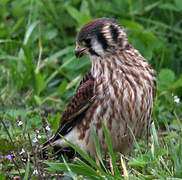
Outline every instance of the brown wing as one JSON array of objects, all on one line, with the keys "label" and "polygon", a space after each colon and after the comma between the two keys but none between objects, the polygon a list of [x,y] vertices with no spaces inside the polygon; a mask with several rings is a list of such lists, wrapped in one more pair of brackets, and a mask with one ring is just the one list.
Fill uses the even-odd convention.
[{"label": "brown wing", "polygon": [[90,72],[87,72],[80,83],[80,84],[77,89],[76,93],[71,100],[67,106],[67,107],[63,114],[60,122],[60,126],[64,125],[65,121],[69,121],[68,120],[73,118],[79,115],[85,108],[86,110],[87,105],[89,105],[92,100],[93,96],[93,92],[94,80]]},{"label": "brown wing", "polygon": [[60,121],[59,129],[57,131],[53,137],[43,145],[43,148],[48,145],[48,144],[53,142],[60,138],[60,134],[63,136],[70,132],[73,127],[74,127],[76,123],[79,123],[84,116],[86,111],[95,98],[93,91],[94,85],[94,79],[91,74],[90,72],[87,72],[80,83],[80,84],[77,89],[76,93],[71,100],[67,106],[66,110],[64,112]]}]

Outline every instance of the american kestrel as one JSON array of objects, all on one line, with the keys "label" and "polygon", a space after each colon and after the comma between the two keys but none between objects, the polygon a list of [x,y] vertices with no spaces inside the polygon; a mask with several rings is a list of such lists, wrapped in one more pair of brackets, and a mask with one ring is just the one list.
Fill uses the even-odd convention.
[{"label": "american kestrel", "polygon": [[90,22],[83,27],[78,34],[76,40],[75,56],[79,58],[85,55],[89,56],[91,63],[91,68],[89,72],[85,74],[75,94],[69,103],[61,118],[58,130],[54,136],[43,145],[43,149],[50,145],[55,147],[57,149],[63,150],[69,146],[60,135],[64,136],[68,140],[72,142],[85,152],[94,158],[96,151],[94,141],[93,129],[95,129],[99,140],[102,154],[104,154],[108,151],[104,133],[102,126],[102,120],[107,128],[109,133],[114,151],[124,153],[128,151],[132,146],[134,138],[147,137],[148,130],[151,120],[152,109],[154,104],[154,99],[156,91],[156,73],[144,58],[130,43],[124,30],[120,25],[117,20],[110,18],[99,18]]}]

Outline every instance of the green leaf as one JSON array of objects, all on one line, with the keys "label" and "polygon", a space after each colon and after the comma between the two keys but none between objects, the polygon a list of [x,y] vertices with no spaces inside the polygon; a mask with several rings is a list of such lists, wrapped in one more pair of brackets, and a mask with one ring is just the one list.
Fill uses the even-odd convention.
[{"label": "green leaf", "polygon": [[39,21],[35,21],[37,22],[33,22],[27,29],[24,40],[23,44],[26,45],[32,33],[35,28],[39,23]]},{"label": "green leaf", "polygon": [[40,94],[44,88],[45,86],[45,84],[43,76],[42,77],[41,73],[35,73],[36,83],[36,88],[37,86],[36,90],[37,90],[36,94],[39,95],[40,95]]},{"label": "green leaf", "polygon": [[14,25],[11,31],[11,34],[13,34],[23,23],[25,19],[25,17],[21,17],[17,22],[15,25],[15,27]]},{"label": "green leaf", "polygon": [[30,167],[29,154],[28,155],[28,159],[25,173],[24,180],[28,180],[29,175]]},{"label": "green leaf", "polygon": [[159,144],[157,132],[155,126],[154,122],[153,124],[152,122],[152,128],[151,126],[152,130],[152,133],[154,140],[155,143],[158,148],[159,148]]},{"label": "green leaf", "polygon": [[[62,71],[62,69],[66,67],[67,65],[68,67],[68,63],[69,64],[76,58],[73,57],[71,58],[70,58],[65,62],[55,71],[54,71],[46,81],[46,84],[48,84],[58,73]],[[70,71],[70,73],[71,73],[71,72]],[[64,73],[63,72],[63,74],[64,74]],[[67,77],[67,76],[66,75],[66,77]]]},{"label": "green leaf", "polygon": [[129,35],[129,39],[132,43],[132,45],[138,49],[145,58],[149,60],[150,59],[151,59],[153,52],[154,49],[156,48],[157,40],[156,36],[151,32],[150,31],[146,31],[138,29],[132,29],[131,33]]},{"label": "green leaf", "polygon": [[162,69],[159,74],[158,79],[158,88],[161,90],[168,90],[170,86],[171,86],[174,81],[175,77],[175,75],[173,71],[169,69]]},{"label": "green leaf", "polygon": [[173,142],[172,139],[171,140],[170,138],[168,143],[171,157],[174,164],[173,165],[177,174],[175,175],[180,176],[182,165],[181,166],[179,155],[178,157],[177,152]]},{"label": "green leaf", "polygon": [[63,81],[58,88],[57,93],[58,91],[59,96],[62,96],[66,89],[68,83],[66,82],[68,81]]},{"label": "green leaf", "polygon": [[136,29],[134,28],[139,29],[143,29],[143,26],[140,24],[136,22],[124,19],[119,19],[119,21],[121,24],[122,25],[125,27],[129,28],[133,28]]},{"label": "green leaf", "polygon": [[0,179],[2,180],[6,180],[6,178],[5,174],[0,174]]},{"label": "green leaf", "polygon": [[68,12],[72,17],[73,18],[79,23],[77,24],[82,24],[81,20],[82,18],[81,13],[75,8],[71,6],[67,6],[67,10]]},{"label": "green leaf", "polygon": [[11,175],[15,175],[24,174],[25,173],[25,169],[21,169],[17,170],[11,170],[10,173]]},{"label": "green leaf", "polygon": [[182,1],[180,0],[174,0],[175,3],[177,8],[182,11]]},{"label": "green leaf", "polygon": [[82,176],[87,177],[93,179],[100,179],[104,180],[104,178],[96,172],[94,174],[93,171],[90,170],[90,168],[85,168],[85,166],[76,165],[76,164],[67,163],[67,165],[64,163],[57,163],[45,162],[49,167],[45,169],[51,172],[68,172],[67,166],[69,166],[70,170],[75,173],[77,174],[84,175]]},{"label": "green leaf", "polygon": [[136,161],[129,161],[128,164],[130,166],[142,167],[146,167],[148,164],[148,162],[143,161],[139,160],[141,161],[138,160],[134,160]]},{"label": "green leaf", "polygon": [[80,11],[81,9],[81,13],[85,15],[90,16],[89,7],[88,1],[82,1]]},{"label": "green leaf", "polygon": [[167,152],[167,150],[166,149],[162,149],[160,146],[159,152],[158,150],[155,155],[157,156],[155,157],[160,157],[165,155]]},{"label": "green leaf", "polygon": [[179,11],[179,10],[176,6],[171,3],[163,3],[165,4],[161,3],[159,6],[159,8],[173,11]]},{"label": "green leaf", "polygon": [[107,175],[100,166],[97,165],[96,162],[91,159],[88,155],[89,154],[87,154],[81,150],[81,149],[71,142],[69,141],[64,137],[60,135],[73,149],[74,147],[74,151],[75,150],[87,161],[95,168],[99,170],[103,175],[107,176]]},{"label": "green leaf", "polygon": [[118,176],[120,176],[120,173],[117,165],[116,162],[115,154],[114,154],[111,141],[108,131],[103,121],[102,124],[106,140],[107,144],[107,145],[109,152],[112,162],[114,170],[114,173]]},{"label": "green leaf", "polygon": [[101,163],[101,164],[107,173],[107,170],[102,159],[102,157],[100,147],[99,140],[97,135],[95,129],[93,129],[94,139],[94,143],[96,148],[96,152],[99,160]]},{"label": "green leaf", "polygon": [[87,169],[89,175],[93,177],[97,177],[102,179],[102,176],[96,171],[94,170],[96,169],[94,169],[88,165],[84,162],[77,158],[75,160],[76,163],[80,164],[80,166],[81,166],[85,169]]},{"label": "green leaf", "polygon": [[39,96],[35,95],[34,94],[34,99],[36,103],[36,104],[40,106],[42,102],[41,98]]},{"label": "green leaf", "polygon": [[57,35],[58,34],[57,29],[53,29],[49,31],[45,34],[45,38],[48,40],[51,40],[55,38]]},{"label": "green leaf", "polygon": [[175,89],[182,87],[182,75],[172,84],[172,88]]},{"label": "green leaf", "polygon": [[56,59],[60,57],[73,51],[73,47],[68,47],[66,48],[61,50],[53,54],[47,58],[43,60],[40,66],[40,70],[41,69],[43,68]]},{"label": "green leaf", "polygon": [[77,179],[71,169],[68,164],[65,160],[63,156],[62,157],[62,158],[67,169],[70,175],[73,179],[73,180],[77,180]]}]

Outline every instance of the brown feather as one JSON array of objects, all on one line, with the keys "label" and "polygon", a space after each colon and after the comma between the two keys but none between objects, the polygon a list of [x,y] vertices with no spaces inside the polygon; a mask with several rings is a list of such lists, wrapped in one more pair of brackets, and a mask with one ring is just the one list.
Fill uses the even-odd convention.
[{"label": "brown feather", "polygon": [[107,18],[100,18],[89,23],[83,27],[77,37],[77,42],[81,43],[84,39],[91,38],[92,44],[87,47],[90,60],[91,60],[91,70],[85,75],[76,92],[63,114],[58,131],[56,133],[48,142],[44,144],[44,149],[51,144],[51,143],[61,151],[70,146],[59,136],[62,135],[92,157],[94,157],[96,152],[93,133],[93,129],[95,129],[99,139],[102,153],[103,154],[108,152],[107,144],[101,122],[103,121],[108,129],[114,151],[117,152],[125,153],[131,148],[135,138],[148,137],[149,128],[151,121],[152,109],[154,104],[154,100],[156,92],[156,73],[148,63],[142,56],[129,42],[126,34],[122,27],[115,20]]},{"label": "brown feather", "polygon": [[60,138],[60,135],[64,136],[66,134],[79,122],[81,121],[81,117],[83,117],[84,111],[86,111],[90,105],[94,101],[95,97],[93,92],[94,84],[94,79],[91,74],[90,72],[87,72],[80,83],[80,84],[77,89],[76,93],[68,104],[66,109],[63,113],[62,118],[61,118],[59,127],[57,131],[53,137],[43,144],[42,149],[41,147],[42,150],[48,147],[49,145],[50,144]]}]

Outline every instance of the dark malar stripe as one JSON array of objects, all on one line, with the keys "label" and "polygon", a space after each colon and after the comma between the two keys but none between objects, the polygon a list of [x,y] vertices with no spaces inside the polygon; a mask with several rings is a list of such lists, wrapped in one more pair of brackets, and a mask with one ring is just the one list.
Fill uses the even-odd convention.
[{"label": "dark malar stripe", "polygon": [[110,30],[112,38],[115,43],[117,43],[118,38],[119,34],[118,30],[115,26],[111,25],[110,26]]},{"label": "dark malar stripe", "polygon": [[98,32],[97,35],[98,42],[99,42],[102,46],[105,51],[108,47],[108,44],[106,39],[103,33],[102,32]]},{"label": "dark malar stripe", "polygon": [[91,47],[89,50],[89,51],[91,55],[94,55],[99,56],[99,54],[95,52]]}]

